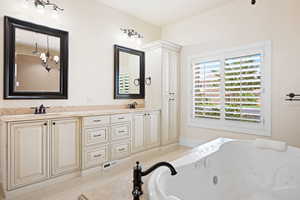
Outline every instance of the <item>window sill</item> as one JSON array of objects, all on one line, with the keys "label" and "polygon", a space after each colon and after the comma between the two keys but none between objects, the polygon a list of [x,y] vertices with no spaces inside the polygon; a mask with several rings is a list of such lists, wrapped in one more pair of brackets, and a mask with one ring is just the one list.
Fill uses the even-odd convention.
[{"label": "window sill", "polygon": [[220,131],[224,131],[231,132],[237,134],[245,134],[250,135],[265,136],[270,137],[272,136],[271,131],[271,129],[261,128],[244,127],[231,125],[226,125],[218,123],[211,124],[207,124],[200,122],[191,121],[187,123],[188,128],[189,127],[193,127],[200,128],[211,129]]}]

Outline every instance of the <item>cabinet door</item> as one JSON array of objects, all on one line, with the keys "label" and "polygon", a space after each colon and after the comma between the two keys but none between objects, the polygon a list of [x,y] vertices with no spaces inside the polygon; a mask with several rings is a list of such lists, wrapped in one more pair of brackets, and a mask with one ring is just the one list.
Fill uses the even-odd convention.
[{"label": "cabinet door", "polygon": [[145,93],[145,101],[146,107],[160,107],[163,105],[161,104],[162,98],[162,92],[160,88],[161,88],[162,84],[162,62],[161,64],[162,50],[160,49],[154,49],[147,51],[145,55],[146,57],[145,62],[147,63],[144,65],[148,66],[145,69],[145,77],[147,78],[151,77],[151,84],[149,84],[148,78],[145,87],[146,92]]},{"label": "cabinet door", "polygon": [[169,93],[170,97],[169,106],[169,126],[168,141],[169,143],[173,143],[178,141],[178,111],[177,106],[178,108],[177,99],[178,95],[177,92],[178,84],[178,80],[177,82],[178,76],[177,69],[179,65],[179,54],[175,52],[172,52],[170,56],[170,64],[169,66],[170,70],[169,70],[171,74],[175,74],[174,75],[169,77],[169,82],[170,80],[169,87]]},{"label": "cabinet door", "polygon": [[177,90],[178,86],[177,75],[178,77],[177,69],[179,65],[179,54],[176,52],[168,51],[164,51],[163,54],[163,84],[162,117],[162,144],[165,145],[177,142],[178,140],[178,118],[177,97],[178,97]]},{"label": "cabinet door", "polygon": [[136,114],[135,116],[134,114],[133,127],[132,145],[132,152],[137,152],[141,151],[145,149],[145,140],[144,135],[145,129],[144,125],[145,123],[144,114]]},{"label": "cabinet door", "polygon": [[160,145],[160,112],[152,112],[148,114],[146,117],[146,129],[145,133],[146,141],[147,148],[151,148],[156,147]]},{"label": "cabinet door", "polygon": [[63,119],[51,121],[51,140],[52,148],[51,152],[52,152],[51,158],[52,164],[52,171],[51,175],[54,176],[64,174],[78,170],[80,162],[79,161],[80,156],[79,155],[79,119]]},{"label": "cabinet door", "polygon": [[10,174],[8,189],[12,189],[38,182],[42,181],[48,178],[49,174],[48,159],[48,127],[47,122],[43,121],[35,121],[37,122],[14,123],[10,125],[9,135],[8,140],[8,174]]},{"label": "cabinet door", "polygon": [[178,115],[177,102],[175,98],[171,101],[169,103],[169,113],[168,111],[169,117],[168,116],[169,120],[168,138],[167,143],[174,143],[178,141]]}]

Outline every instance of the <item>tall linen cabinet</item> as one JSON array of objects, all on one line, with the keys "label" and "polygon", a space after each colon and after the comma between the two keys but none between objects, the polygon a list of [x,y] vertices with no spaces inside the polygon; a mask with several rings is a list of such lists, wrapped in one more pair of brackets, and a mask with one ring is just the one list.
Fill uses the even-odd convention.
[{"label": "tall linen cabinet", "polygon": [[167,41],[163,41],[159,40],[148,44],[143,47],[146,57],[146,96],[145,101],[146,107],[157,107],[161,108],[161,144],[166,145],[170,144],[177,143],[179,138],[179,101],[178,103],[179,97],[179,80],[180,58],[180,54],[181,46]]}]

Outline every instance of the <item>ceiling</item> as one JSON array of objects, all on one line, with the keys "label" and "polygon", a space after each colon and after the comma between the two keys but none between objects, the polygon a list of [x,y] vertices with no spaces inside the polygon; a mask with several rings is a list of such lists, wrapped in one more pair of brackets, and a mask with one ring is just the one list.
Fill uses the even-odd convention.
[{"label": "ceiling", "polygon": [[182,19],[196,14],[204,11],[221,5],[232,0],[96,0],[103,3],[113,8],[117,9],[134,16],[147,22],[160,26],[175,22]]}]

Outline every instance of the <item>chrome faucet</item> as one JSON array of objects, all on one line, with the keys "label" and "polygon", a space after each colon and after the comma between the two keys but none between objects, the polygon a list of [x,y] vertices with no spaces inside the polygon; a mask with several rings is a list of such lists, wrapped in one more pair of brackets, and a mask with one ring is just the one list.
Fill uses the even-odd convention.
[{"label": "chrome faucet", "polygon": [[133,169],[133,189],[132,193],[133,197],[133,200],[140,200],[140,196],[143,195],[142,186],[143,182],[142,181],[142,176],[146,176],[158,168],[164,166],[169,168],[171,172],[172,177],[173,176],[177,174],[177,172],[173,166],[170,163],[166,162],[160,162],[155,164],[147,170],[146,171],[142,171],[142,167],[139,164],[139,162],[136,162],[136,166]]}]

